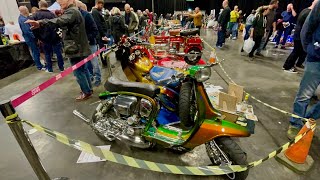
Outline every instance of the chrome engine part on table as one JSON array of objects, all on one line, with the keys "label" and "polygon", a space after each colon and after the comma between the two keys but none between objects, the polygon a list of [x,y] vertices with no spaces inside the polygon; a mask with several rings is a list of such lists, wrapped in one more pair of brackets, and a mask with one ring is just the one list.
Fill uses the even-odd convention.
[{"label": "chrome engine part on table", "polygon": [[141,135],[145,127],[145,123],[149,117],[152,111],[152,104],[148,100],[141,98],[143,99],[138,100],[138,98],[133,96],[128,96],[120,95],[107,100],[100,103],[96,109],[96,113],[94,114],[95,120],[91,122],[91,126],[95,132],[104,137],[109,141],[113,141],[117,139],[130,145],[135,147],[142,148],[147,148],[151,146],[151,143],[146,141]]}]

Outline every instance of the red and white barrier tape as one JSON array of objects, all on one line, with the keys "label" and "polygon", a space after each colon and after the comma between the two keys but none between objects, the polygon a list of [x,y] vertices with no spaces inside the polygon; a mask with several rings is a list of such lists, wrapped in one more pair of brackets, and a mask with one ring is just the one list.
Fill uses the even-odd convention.
[{"label": "red and white barrier tape", "polygon": [[74,65],[66,69],[58,75],[54,76],[48,80],[36,87],[20,96],[13,100],[12,99],[12,103],[13,107],[17,107],[26,101],[42,91],[49,87],[55,83],[59,80],[63,78],[71,73],[86,63],[90,61],[95,57],[105,50],[105,47],[100,49],[94,53],[90,55],[86,58]]}]

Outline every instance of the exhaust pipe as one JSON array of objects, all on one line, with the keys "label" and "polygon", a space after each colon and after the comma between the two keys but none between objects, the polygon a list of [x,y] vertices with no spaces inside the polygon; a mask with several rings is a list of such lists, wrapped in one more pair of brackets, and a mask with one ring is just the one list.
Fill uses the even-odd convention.
[{"label": "exhaust pipe", "polygon": [[77,110],[73,110],[73,114],[85,122],[85,123],[89,124],[91,120],[92,119],[90,119],[85,115]]}]

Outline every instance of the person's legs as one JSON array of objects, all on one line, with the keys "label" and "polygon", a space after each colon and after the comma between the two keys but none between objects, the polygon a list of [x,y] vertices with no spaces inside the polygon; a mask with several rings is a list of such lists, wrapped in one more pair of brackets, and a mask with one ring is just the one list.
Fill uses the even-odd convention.
[{"label": "person's legs", "polygon": [[224,37],[225,39],[223,31],[225,30],[222,29],[218,31],[218,37],[217,41],[216,46],[221,47],[223,42]]},{"label": "person's legs", "polygon": [[[89,76],[87,75],[88,71],[87,70],[86,65],[84,65],[80,67],[73,72],[81,89],[82,93],[83,93],[87,95],[91,94],[92,90],[90,87],[90,79],[88,79]],[[74,65],[81,61],[84,58],[82,57],[78,57],[74,58],[70,58],[70,61],[71,65]]]},{"label": "person's legs", "polygon": [[[97,57],[97,56],[93,58],[90,63],[88,63],[88,65],[90,64],[91,65],[93,70],[93,74],[95,77],[95,85],[98,86],[101,84],[101,72],[98,58]],[[91,52],[93,53],[97,51],[97,46],[95,45],[90,45]]]},{"label": "person's legs", "polygon": [[238,23],[232,23],[232,29],[231,27],[232,37],[233,39],[237,38],[237,37]]},{"label": "person's legs", "polygon": [[[300,48],[297,50],[299,50],[299,54],[298,58],[299,57],[297,62],[296,65],[298,67],[303,67],[303,64],[305,61],[307,54],[304,50],[302,46],[301,40],[300,42],[299,40],[300,45],[299,43]],[[296,43],[297,42],[294,42],[294,46]]]},{"label": "person's legs", "polygon": [[267,36],[268,34],[267,38],[266,38],[264,43],[263,46],[260,51],[264,49],[266,49],[266,47],[269,41],[271,36],[272,36],[273,33],[272,30],[269,30]]},{"label": "person's legs", "polygon": [[64,60],[62,54],[62,43],[60,42],[54,45],[53,46],[53,50],[57,57],[58,65],[60,71],[64,71]]},{"label": "person's legs", "polygon": [[[304,117],[318,119],[320,115],[320,109],[319,111],[320,106],[319,102],[311,108],[311,109],[306,116],[306,111],[309,104],[310,100],[314,94],[317,88],[320,84],[320,63],[318,62],[307,62],[306,64],[306,68],[302,79],[300,85],[299,89],[294,102],[293,109],[293,114],[295,114],[301,117]],[[300,120],[302,119],[294,118],[292,117],[290,120],[290,124],[296,128],[301,129],[304,123]]]},{"label": "person's legs", "polygon": [[290,34],[292,30],[289,26],[288,29],[287,27],[284,31],[284,35],[281,45],[282,43],[283,48],[285,46],[287,39]]},{"label": "person's legs", "polygon": [[270,38],[271,34],[270,36],[271,32],[272,31],[267,30],[266,33],[267,33],[265,37],[262,38],[260,45],[257,50],[257,53],[260,54],[262,49],[263,49],[265,44],[267,43],[269,38]]},{"label": "person's legs", "polygon": [[43,66],[40,61],[40,52],[38,47],[37,46],[35,41],[28,41],[30,42],[26,42],[26,43],[31,50],[33,59],[38,70],[40,70],[44,67]]},{"label": "person's legs", "polygon": [[299,40],[295,40],[294,43],[294,48],[290,55],[288,57],[285,63],[284,62],[283,68],[286,70],[288,70],[294,67],[296,61],[299,56],[300,48],[302,48],[301,41]]},{"label": "person's legs", "polygon": [[244,40],[247,40],[250,36],[250,30],[252,26],[253,25],[246,25],[246,28],[245,26],[246,33],[244,37]]},{"label": "person's legs", "polygon": [[53,52],[52,44],[48,43],[44,43],[43,47],[44,49],[46,64],[47,71],[52,72],[53,72],[52,63],[52,50]]},{"label": "person's legs", "polygon": [[196,26],[196,28],[200,29],[198,30],[198,34],[200,37],[201,26]]},{"label": "person's legs", "polygon": [[278,30],[277,35],[275,41],[276,39],[276,45],[279,45],[281,37],[283,33],[283,30]]},{"label": "person's legs", "polygon": [[254,52],[257,50],[261,43],[262,37],[263,36],[257,36],[256,38],[255,36],[253,40],[255,41],[255,44],[252,50],[249,54],[249,57],[253,57],[254,56]]}]

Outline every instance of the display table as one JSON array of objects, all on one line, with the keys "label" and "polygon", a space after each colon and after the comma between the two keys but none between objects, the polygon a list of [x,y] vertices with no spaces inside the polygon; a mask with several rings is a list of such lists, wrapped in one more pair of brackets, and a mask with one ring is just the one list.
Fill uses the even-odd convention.
[{"label": "display table", "polygon": [[4,78],[13,74],[32,65],[33,64],[33,60],[31,56],[27,45],[23,42],[18,42],[20,43],[10,45],[2,46],[0,46],[0,79]]}]

